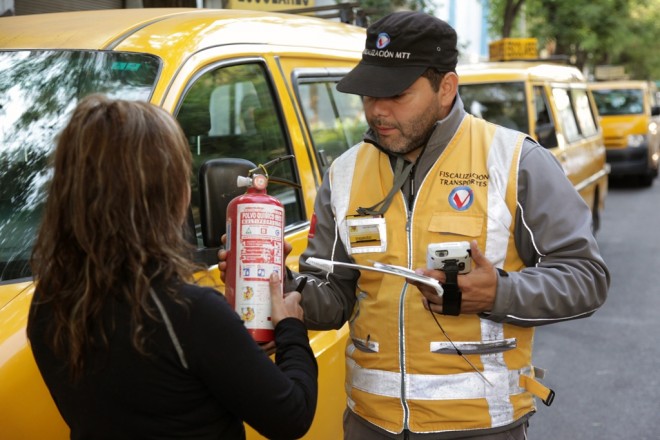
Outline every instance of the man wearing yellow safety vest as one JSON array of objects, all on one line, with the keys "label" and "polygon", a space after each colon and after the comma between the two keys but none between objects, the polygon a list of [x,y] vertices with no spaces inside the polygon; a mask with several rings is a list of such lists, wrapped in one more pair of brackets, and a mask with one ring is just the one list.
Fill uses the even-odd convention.
[{"label": "man wearing yellow safety vest", "polygon": [[[333,329],[349,321],[350,336],[346,350],[347,409],[344,418],[345,439],[526,439],[527,421],[536,409],[534,395],[549,405],[554,393],[539,382],[541,370],[531,364],[534,326],[590,316],[605,302],[610,277],[591,230],[591,213],[550,152],[525,135],[468,115],[458,94],[456,33],[447,23],[424,13],[396,12],[369,26],[362,61],[336,86],[339,91],[362,96],[369,129],[363,141],[334,161],[318,192],[307,248],[300,260],[300,273],[291,273],[285,290],[292,290],[302,274],[309,279],[301,294],[308,329]],[[447,242],[470,242],[471,272],[462,275],[447,265],[445,271],[426,269],[429,243],[441,250]],[[366,269],[376,262],[405,267],[440,281],[444,290],[414,279]],[[310,257],[334,262],[322,267]]]}]

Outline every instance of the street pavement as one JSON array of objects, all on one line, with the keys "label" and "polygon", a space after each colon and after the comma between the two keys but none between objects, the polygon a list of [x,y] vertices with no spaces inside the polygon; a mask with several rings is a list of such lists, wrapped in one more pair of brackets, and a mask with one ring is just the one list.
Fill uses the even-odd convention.
[{"label": "street pavement", "polygon": [[588,318],[537,328],[535,341],[534,364],[548,370],[544,383],[555,390],[556,397],[552,406],[546,407],[540,401],[537,414],[530,419],[529,440],[613,440],[617,439],[660,440],[660,251],[660,179],[656,179],[652,188],[640,188],[618,181],[612,181],[602,221],[602,227],[597,236],[602,253],[611,272],[612,279],[607,302],[597,313]]}]

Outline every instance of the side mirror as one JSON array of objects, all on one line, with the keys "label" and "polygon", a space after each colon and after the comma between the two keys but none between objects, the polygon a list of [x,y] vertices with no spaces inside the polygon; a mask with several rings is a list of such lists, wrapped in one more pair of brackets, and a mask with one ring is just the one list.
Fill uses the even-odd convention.
[{"label": "side mirror", "polygon": [[200,168],[199,173],[200,207],[200,218],[203,243],[206,248],[217,248],[221,246],[221,237],[226,231],[226,213],[229,202],[234,198],[244,193],[246,188],[237,187],[237,176],[248,176],[248,171],[257,168],[255,164],[245,159],[231,158],[209,159]]},{"label": "side mirror", "polygon": [[659,116],[660,114],[660,106],[652,106],[651,111],[651,115],[654,116]]}]

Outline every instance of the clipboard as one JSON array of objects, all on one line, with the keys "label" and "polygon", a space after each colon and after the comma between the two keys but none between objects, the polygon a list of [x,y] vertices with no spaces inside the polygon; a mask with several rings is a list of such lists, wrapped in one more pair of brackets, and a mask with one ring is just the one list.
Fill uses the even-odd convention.
[{"label": "clipboard", "polygon": [[376,262],[371,266],[335,261],[313,257],[309,257],[306,261],[311,265],[327,272],[332,273],[335,266],[349,268],[357,270],[368,270],[407,278],[424,284],[434,288],[439,296],[442,296],[444,291],[440,283],[436,279],[415,273],[414,271],[404,267]]}]

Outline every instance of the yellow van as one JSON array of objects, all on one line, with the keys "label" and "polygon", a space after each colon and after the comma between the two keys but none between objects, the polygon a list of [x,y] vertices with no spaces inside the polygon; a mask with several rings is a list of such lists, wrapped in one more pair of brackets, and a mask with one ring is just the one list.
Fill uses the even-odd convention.
[{"label": "yellow van", "polygon": [[[56,136],[80,97],[98,91],[117,98],[150,101],[177,116],[188,138],[200,179],[194,181],[189,226],[190,239],[197,247],[196,258],[207,263],[219,286],[216,251],[224,228],[223,200],[206,196],[217,186],[230,189],[237,182],[228,175],[245,172],[245,163],[261,164],[291,154],[296,159],[281,161],[268,170],[272,176],[295,185],[271,184],[268,191],[285,205],[287,239],[295,247],[286,264],[296,269],[298,256],[305,247],[313,202],[324,171],[336,156],[360,140],[366,127],[359,97],[336,93],[335,83],[359,61],[365,37],[363,28],[302,16],[231,10],[185,9],[131,9],[49,14],[0,18],[0,246],[0,439],[66,439],[69,434],[36,368],[25,334],[27,314],[33,291],[29,259],[51,171],[47,162]],[[347,326],[339,330],[308,333],[319,365],[320,396],[315,420],[306,438],[317,440],[342,439],[342,415],[345,407],[344,382],[344,354]],[[262,438],[248,428],[248,439]],[[207,168],[225,173],[204,172]]]},{"label": "yellow van", "polygon": [[597,110],[582,73],[577,68],[566,65],[535,61],[500,61],[458,66],[459,82],[459,92],[466,110],[473,115],[528,134],[553,153],[564,169],[567,176],[592,210],[593,231],[599,230],[601,214],[608,190],[608,177],[609,169],[606,158],[602,132],[597,119]]},{"label": "yellow van", "polygon": [[657,88],[655,83],[644,81],[603,81],[589,84],[598,108],[603,129],[608,162],[611,166],[611,175],[619,177],[631,176],[636,177],[642,186],[650,186],[657,176],[660,163],[660,107],[657,100]]}]

